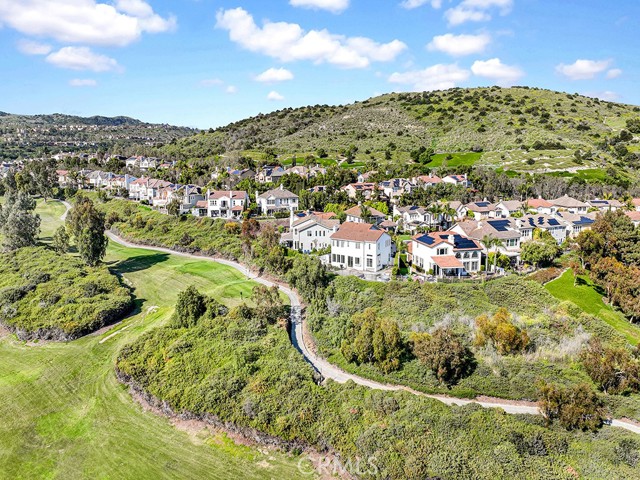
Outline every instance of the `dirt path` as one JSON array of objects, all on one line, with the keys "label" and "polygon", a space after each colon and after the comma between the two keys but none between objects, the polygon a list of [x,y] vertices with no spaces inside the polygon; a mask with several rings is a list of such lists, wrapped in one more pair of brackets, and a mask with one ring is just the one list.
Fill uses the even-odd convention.
[{"label": "dirt path", "polygon": [[[443,395],[426,394],[404,386],[379,382],[348,373],[319,356],[310,349],[307,343],[304,332],[305,323],[301,311],[301,302],[296,293],[290,288],[260,277],[246,267],[237,262],[175,251],[167,248],[146,246],[128,242],[109,231],[105,233],[111,240],[127,247],[156,251],[189,258],[220,263],[229,266],[238,270],[250,279],[267,286],[276,286],[289,297],[291,305],[291,341],[293,345],[314,368],[326,379],[331,379],[339,383],[344,383],[351,381],[359,385],[378,390],[395,391],[406,391],[415,395],[435,399],[449,405],[460,405],[477,404],[485,408],[500,408],[510,414],[525,414],[540,415],[539,409],[535,402],[505,400],[500,398],[480,396],[475,399],[465,399]],[[622,428],[640,435],[640,424],[627,420],[612,420],[611,426]]]}]

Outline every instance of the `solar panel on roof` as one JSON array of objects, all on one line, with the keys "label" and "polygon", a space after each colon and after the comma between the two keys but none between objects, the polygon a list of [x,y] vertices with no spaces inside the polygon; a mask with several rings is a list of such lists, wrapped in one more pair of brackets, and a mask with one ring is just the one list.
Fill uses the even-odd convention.
[{"label": "solar panel on roof", "polygon": [[558,226],[560,225],[558,221],[555,219],[551,219],[548,221],[549,225],[554,226]]},{"label": "solar panel on roof", "polygon": [[476,248],[476,245],[474,241],[468,238],[463,237],[458,235],[457,234],[454,238],[454,242],[455,248],[464,249],[471,249]]},{"label": "solar panel on roof", "polygon": [[481,207],[486,207],[491,204],[488,202],[478,202],[475,204]]},{"label": "solar panel on roof", "polygon": [[509,220],[492,220],[487,222],[496,230],[502,232],[507,231],[510,224]]}]

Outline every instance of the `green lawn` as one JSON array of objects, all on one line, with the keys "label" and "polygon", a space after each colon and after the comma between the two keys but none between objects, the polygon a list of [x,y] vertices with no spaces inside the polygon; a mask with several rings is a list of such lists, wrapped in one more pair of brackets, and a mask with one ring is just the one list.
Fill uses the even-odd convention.
[{"label": "green lawn", "polygon": [[136,249],[130,249],[111,243],[106,261],[135,288],[139,312],[105,334],[86,337],[67,344],[52,343],[30,347],[7,335],[0,341],[0,478],[52,478],[141,479],[172,478],[188,479],[269,478],[303,478],[297,468],[298,457],[278,453],[260,453],[258,449],[235,445],[223,436],[198,429],[177,429],[165,418],[143,410],[115,378],[113,367],[119,350],[146,331],[161,324],[171,316],[177,292],[192,284],[231,307],[249,295],[253,284],[235,270],[222,265]]},{"label": "green lawn", "polygon": [[562,276],[546,284],[545,287],[551,294],[560,300],[568,300],[574,303],[587,313],[596,316],[624,335],[629,342],[635,345],[640,343],[640,328],[630,323],[623,314],[615,310],[603,302],[602,296],[597,287],[585,276],[580,276],[580,283],[574,287],[574,278],[572,270],[567,270]]},{"label": "green lawn", "polygon": [[[472,166],[479,161],[483,154],[481,153],[468,152],[466,153],[445,153],[433,155],[432,160],[428,165],[430,167],[440,167],[444,165],[448,167],[465,166]],[[447,159],[448,154],[453,158]]]},{"label": "green lawn", "polygon": [[51,239],[55,231],[62,223],[60,217],[64,214],[65,206],[59,200],[49,200],[45,203],[41,198],[37,202],[35,213],[39,214],[41,219],[41,232],[39,238],[44,241]]}]

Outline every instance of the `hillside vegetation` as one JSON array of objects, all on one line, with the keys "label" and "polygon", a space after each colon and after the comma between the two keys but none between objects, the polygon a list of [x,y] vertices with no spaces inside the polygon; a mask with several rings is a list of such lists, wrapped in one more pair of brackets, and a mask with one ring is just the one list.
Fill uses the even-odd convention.
[{"label": "hillside vegetation", "polygon": [[633,474],[635,462],[627,463],[617,454],[624,442],[631,442],[630,454],[635,455],[636,445],[629,434],[612,429],[596,433],[568,432],[554,428],[546,429],[542,418],[506,415],[497,410],[471,406],[449,408],[435,400],[416,396],[405,392],[379,392],[352,384],[340,385],[330,381],[324,386],[316,384],[313,370],[291,346],[286,330],[264,317],[266,312],[240,305],[225,315],[210,315],[208,311],[195,321],[177,316],[169,323],[148,332],[123,349],[116,361],[119,377],[165,410],[255,432],[259,431],[279,438],[292,448],[310,445],[320,449],[338,452],[344,461],[363,461],[358,478],[412,479],[417,478],[493,478],[497,479],[544,478],[574,478],[574,474],[590,478],[621,478]]},{"label": "hillside vegetation", "polygon": [[[440,152],[504,152],[522,147],[570,153],[549,156],[572,156],[575,149],[596,151],[606,138],[613,137],[626,126],[626,120],[640,118],[640,108],[578,95],[524,87],[505,88],[491,87],[430,92],[389,94],[343,106],[317,105],[294,109],[290,108],[246,119],[221,128],[182,139],[164,147],[163,153],[188,158],[199,158],[236,151],[271,150],[278,154],[299,154],[312,153],[321,148],[331,154],[345,150],[351,145],[357,146],[357,157],[367,158],[388,150],[395,158],[406,158],[408,153],[420,146],[431,147]],[[610,157],[603,149],[603,161]],[[500,160],[489,157],[488,164]]]},{"label": "hillside vegetation", "polygon": [[71,340],[94,331],[120,318],[133,308],[133,301],[130,293],[106,267],[90,268],[78,259],[67,255],[60,255],[51,250],[41,247],[21,248],[15,252],[0,255],[0,323],[15,333],[21,340],[36,339]]}]

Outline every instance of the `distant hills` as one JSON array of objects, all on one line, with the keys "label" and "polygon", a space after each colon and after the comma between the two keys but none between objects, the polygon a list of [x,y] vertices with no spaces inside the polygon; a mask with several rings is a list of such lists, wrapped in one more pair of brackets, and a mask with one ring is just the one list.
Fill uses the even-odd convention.
[{"label": "distant hills", "polygon": [[198,130],[182,127],[147,123],[125,116],[111,117],[98,116],[84,117],[60,114],[40,115],[18,115],[0,112],[0,158],[14,159],[41,155],[46,152],[70,151],[89,152],[101,150],[107,152],[131,154],[154,148],[182,137],[193,135]]}]

